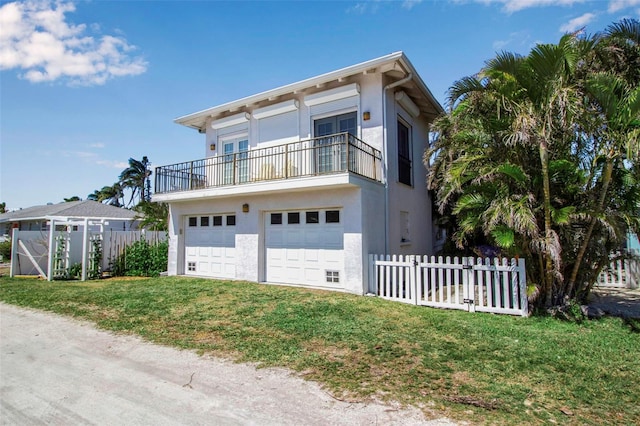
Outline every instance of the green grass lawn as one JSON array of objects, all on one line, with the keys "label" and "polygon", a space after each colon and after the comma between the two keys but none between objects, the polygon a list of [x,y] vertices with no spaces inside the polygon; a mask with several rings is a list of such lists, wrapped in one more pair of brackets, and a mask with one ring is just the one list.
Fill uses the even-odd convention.
[{"label": "green grass lawn", "polygon": [[509,424],[558,422],[564,424],[640,424],[640,335],[637,325],[611,318],[579,324],[539,317],[526,318],[440,310],[405,305],[373,298],[294,288],[188,278],[116,279],[85,282],[49,282],[2,277],[0,281],[0,300],[13,304],[51,311],[92,321],[103,329],[137,334],[150,341],[243,361],[256,362],[263,366],[283,366],[297,371],[305,378],[320,382],[337,398],[347,400],[390,399],[423,408],[429,417],[440,414],[474,423]]}]

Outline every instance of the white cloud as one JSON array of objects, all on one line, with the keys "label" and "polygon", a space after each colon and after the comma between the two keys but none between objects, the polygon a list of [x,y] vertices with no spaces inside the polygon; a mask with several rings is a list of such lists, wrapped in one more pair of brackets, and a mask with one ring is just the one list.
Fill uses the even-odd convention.
[{"label": "white cloud", "polygon": [[584,27],[589,23],[593,21],[596,17],[596,15],[592,13],[586,13],[570,20],[559,28],[559,31],[566,33],[570,33]]},{"label": "white cloud", "polygon": [[105,166],[118,169],[124,169],[130,166],[127,162],[118,161],[106,160],[99,160],[95,162],[97,163],[96,164]]},{"label": "white cloud", "polygon": [[608,13],[614,13],[624,9],[633,7],[640,6],[640,0],[610,0],[608,8]]},{"label": "white cloud", "polygon": [[88,147],[93,148],[97,148],[102,149],[100,148],[105,148],[105,144],[103,143],[93,143],[88,145],[90,146]]},{"label": "white cloud", "polygon": [[77,25],[67,22],[66,14],[75,11],[75,4],[63,1],[58,2],[34,0],[28,0],[4,4],[0,9],[0,70],[17,69],[21,71],[20,77],[35,83],[62,80],[75,85],[101,85],[111,78],[144,73],[147,68],[147,63],[142,57],[130,55],[136,48],[128,43],[123,37],[110,35],[94,36],[99,30],[99,24],[88,25],[93,33],[88,33],[86,24]]},{"label": "white cloud", "polygon": [[[534,7],[551,6],[570,6],[579,3],[585,2],[585,0],[471,0],[475,2],[486,4],[503,4],[503,11],[510,13],[515,12]],[[460,3],[460,0],[454,0],[454,2]]]},{"label": "white cloud", "polygon": [[66,157],[72,157],[84,159],[93,158],[97,156],[97,154],[91,152],[81,151],[62,151],[61,154]]},{"label": "white cloud", "polygon": [[499,51],[503,50],[506,46],[510,45],[514,45],[520,48],[526,48],[530,46],[531,37],[529,33],[525,31],[511,32],[506,40],[497,40],[493,42],[492,46],[495,51]]},{"label": "white cloud", "polygon": [[[378,12],[381,6],[389,3],[393,4],[397,4],[399,2],[390,2],[382,0],[365,0],[359,2],[348,8],[345,12],[360,15],[368,13],[374,14]],[[399,3],[401,8],[407,10],[411,10],[415,6],[423,2],[425,0],[403,0]]]},{"label": "white cloud", "polygon": [[380,0],[368,0],[370,1],[365,1],[357,3],[353,6],[347,9],[347,13],[352,13],[361,15],[367,13],[376,13],[379,8],[379,4]]},{"label": "white cloud", "polygon": [[405,10],[410,10],[415,6],[421,3],[422,3],[423,0],[404,0],[402,3],[402,8],[407,9]]}]

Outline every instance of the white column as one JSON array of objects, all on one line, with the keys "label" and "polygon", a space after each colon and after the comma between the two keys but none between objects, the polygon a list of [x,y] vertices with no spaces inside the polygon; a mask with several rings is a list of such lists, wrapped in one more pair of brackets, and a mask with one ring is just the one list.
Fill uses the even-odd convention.
[{"label": "white column", "polygon": [[10,277],[15,277],[15,267],[18,261],[18,249],[17,251],[18,246],[19,228],[12,228],[12,239],[11,254],[10,273]]},{"label": "white column", "polygon": [[49,253],[47,271],[47,280],[52,282],[53,274],[53,265],[55,246],[55,240],[54,236],[55,230],[55,220],[51,218],[49,229]]},{"label": "white column", "polygon": [[88,250],[88,240],[89,236],[88,229],[88,218],[84,219],[83,237],[82,260],[82,268],[81,281],[85,281],[87,276],[87,272]]}]

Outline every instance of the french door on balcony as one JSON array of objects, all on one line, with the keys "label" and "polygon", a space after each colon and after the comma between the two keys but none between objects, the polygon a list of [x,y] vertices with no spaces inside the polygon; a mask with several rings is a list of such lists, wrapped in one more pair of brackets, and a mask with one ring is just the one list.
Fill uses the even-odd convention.
[{"label": "french door on balcony", "polygon": [[249,179],[248,154],[248,140],[246,136],[242,136],[224,140],[223,145],[224,164],[223,171],[223,184],[228,185],[247,182]]},{"label": "french door on balcony", "polygon": [[346,155],[347,141],[345,135],[331,136],[336,134],[349,133],[353,135],[357,134],[357,112],[348,113],[314,120],[315,154],[315,165],[317,173],[327,173],[346,169]]}]

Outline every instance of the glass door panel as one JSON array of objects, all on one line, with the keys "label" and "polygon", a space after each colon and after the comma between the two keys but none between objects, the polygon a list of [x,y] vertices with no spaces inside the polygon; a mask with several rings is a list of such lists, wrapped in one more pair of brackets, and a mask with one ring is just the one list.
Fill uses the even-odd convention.
[{"label": "glass door panel", "polygon": [[315,139],[316,167],[318,173],[324,173],[331,172],[333,168],[332,151],[332,146],[333,138],[329,135],[333,135],[335,132],[336,121],[335,117],[329,117],[323,119],[315,120],[314,125],[314,136],[320,139]]},{"label": "glass door panel", "polygon": [[343,133],[349,133],[353,135],[357,134],[357,115],[355,111],[350,113],[319,119],[314,121],[314,132],[316,151],[316,169],[318,173],[325,173],[346,170],[346,149],[348,145],[348,137]]},{"label": "glass door panel", "polygon": [[249,144],[246,135],[236,137],[228,138],[220,142],[223,150],[222,161],[222,181],[224,185],[230,185],[249,181],[249,154],[248,156]]}]

